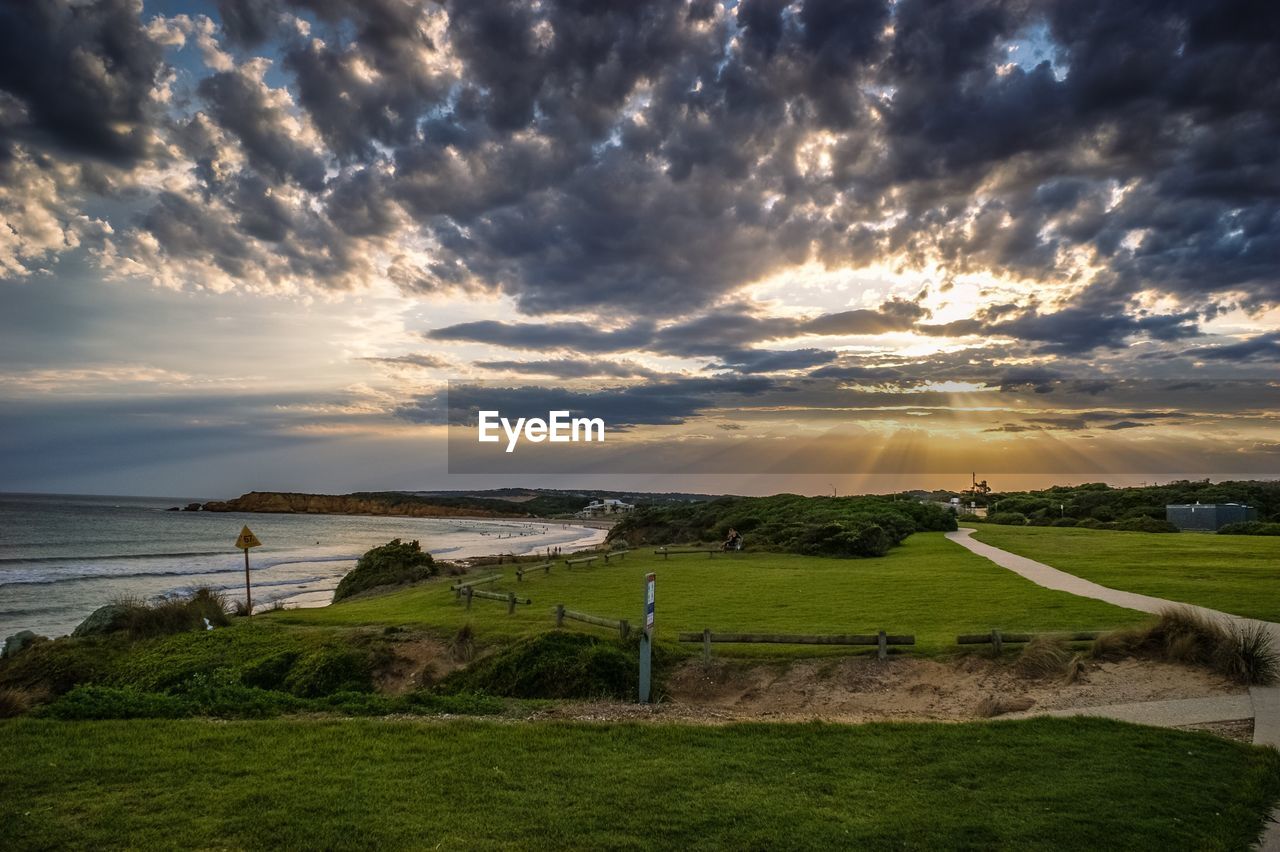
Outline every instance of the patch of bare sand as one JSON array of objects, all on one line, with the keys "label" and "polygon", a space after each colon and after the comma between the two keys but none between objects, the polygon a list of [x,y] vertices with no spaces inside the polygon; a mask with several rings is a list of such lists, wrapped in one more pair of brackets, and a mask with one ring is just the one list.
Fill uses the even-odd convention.
[{"label": "patch of bare sand", "polygon": [[432,637],[420,635],[408,635],[393,643],[394,656],[387,665],[377,672],[375,680],[378,691],[385,694],[401,694],[432,685],[466,664],[455,659],[446,644]]},{"label": "patch of bare sand", "polygon": [[1019,675],[1010,664],[972,656],[950,661],[901,658],[883,662],[867,657],[773,663],[720,660],[707,665],[698,660],[685,663],[667,680],[668,695],[660,702],[646,707],[612,702],[574,703],[555,706],[539,712],[538,717],[595,720],[647,719],[709,723],[819,720],[837,722],[902,721],[966,721],[1021,709],[1046,710],[1186,698],[1207,697],[1241,693],[1242,688],[1213,673],[1176,664],[1133,660],[1088,664],[1081,678],[1071,684],[1058,679],[1029,679]]}]

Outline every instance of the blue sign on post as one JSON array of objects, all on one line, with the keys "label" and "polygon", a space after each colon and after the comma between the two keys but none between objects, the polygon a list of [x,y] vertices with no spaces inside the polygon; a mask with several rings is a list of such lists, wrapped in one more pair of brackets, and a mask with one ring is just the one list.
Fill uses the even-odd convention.
[{"label": "blue sign on post", "polygon": [[640,638],[639,673],[639,703],[648,703],[651,689],[651,660],[652,638],[655,620],[655,586],[656,574],[650,573],[645,577],[644,612],[643,628]]}]

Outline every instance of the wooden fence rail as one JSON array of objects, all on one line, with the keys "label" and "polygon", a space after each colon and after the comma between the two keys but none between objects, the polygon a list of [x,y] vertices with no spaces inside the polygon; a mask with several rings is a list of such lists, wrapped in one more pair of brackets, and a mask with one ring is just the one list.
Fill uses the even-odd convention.
[{"label": "wooden fence rail", "polygon": [[605,563],[608,564],[611,558],[621,560],[626,556],[629,551],[625,550],[617,551],[605,552],[603,556]]},{"label": "wooden fence rail", "polygon": [[1040,634],[1018,633],[1005,633],[997,629],[993,629],[989,633],[979,634],[962,634],[957,636],[956,641],[958,645],[985,644],[991,644],[996,653],[1001,653],[1004,643],[1017,644],[1028,643],[1038,636],[1061,638],[1066,641],[1073,642],[1079,642],[1095,640],[1101,634],[1097,631],[1085,631],[1066,633],[1044,633]]},{"label": "wooden fence rail", "polygon": [[550,570],[554,563],[552,562],[546,562],[541,564],[522,566],[515,571],[518,582],[522,581],[524,574],[534,571],[541,570],[546,574],[550,574]]},{"label": "wooden fence rail", "polygon": [[461,596],[466,600],[466,609],[470,611],[473,598],[478,598],[506,602],[508,606],[508,615],[514,614],[517,604],[529,605],[532,603],[531,599],[517,597],[514,592],[494,592],[476,589],[471,586],[464,586],[461,591]]},{"label": "wooden fence rail", "polygon": [[494,574],[486,576],[459,582],[450,587],[455,593],[455,597],[461,597],[464,589],[466,588],[498,581],[502,579],[503,574]]},{"label": "wooden fence rail", "polygon": [[694,554],[705,553],[709,558],[713,558],[717,553],[730,553],[738,551],[726,551],[721,548],[691,548],[671,549],[664,547],[653,550],[655,553],[663,556],[665,561],[671,555]]},{"label": "wooden fence rail", "polygon": [[626,640],[630,634],[630,623],[624,619],[618,620],[567,609],[563,604],[557,604],[555,611],[556,626],[562,628],[565,620],[572,620],[617,630],[621,639]]},{"label": "wooden fence rail", "polygon": [[888,646],[906,646],[915,645],[915,635],[887,634],[884,630],[874,634],[759,634],[737,633],[714,633],[708,628],[700,633],[683,632],[678,635],[679,642],[702,642],[704,659],[710,660],[712,643],[757,643],[780,644],[821,645],[877,646],[879,659],[886,659]]},{"label": "wooden fence rail", "polygon": [[566,559],[565,561],[566,567],[572,567],[576,565],[587,565],[588,567],[599,557],[592,556],[578,559]]}]

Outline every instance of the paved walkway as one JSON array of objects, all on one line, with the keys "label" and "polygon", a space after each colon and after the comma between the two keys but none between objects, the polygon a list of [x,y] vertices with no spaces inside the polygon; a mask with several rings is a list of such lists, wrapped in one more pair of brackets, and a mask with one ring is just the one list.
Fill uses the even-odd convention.
[{"label": "paved walkway", "polygon": [[[1254,743],[1280,749],[1280,687],[1252,687],[1248,696],[1157,702],[1055,711],[1046,715],[1097,715],[1150,725],[1171,726],[1254,718]],[[1267,630],[1276,646],[1280,648],[1280,624],[1242,617],[1203,607],[1105,587],[1038,562],[972,539],[972,527],[946,533],[947,538],[1002,567],[1006,568],[1043,587],[1099,600],[1126,608],[1154,614],[1173,608],[1184,608],[1225,625],[1250,628],[1259,626]],[[1258,849],[1262,852],[1280,852],[1280,807],[1272,813],[1272,821]]]}]

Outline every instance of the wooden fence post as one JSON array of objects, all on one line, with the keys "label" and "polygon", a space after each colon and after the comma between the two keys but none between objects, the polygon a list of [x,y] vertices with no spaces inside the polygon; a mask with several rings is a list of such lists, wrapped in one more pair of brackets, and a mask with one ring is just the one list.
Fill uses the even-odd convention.
[{"label": "wooden fence post", "polygon": [[511,615],[515,613],[516,607],[516,596],[512,591],[508,595],[508,614]]},{"label": "wooden fence post", "polygon": [[1002,654],[1003,644],[1003,638],[1000,630],[996,629],[992,629],[991,634],[991,640],[993,647],[994,655],[998,657]]},{"label": "wooden fence post", "polygon": [[559,603],[556,607],[556,628],[563,628],[565,606]]},{"label": "wooden fence post", "polygon": [[711,659],[711,632],[709,628],[704,628],[703,635],[703,658],[705,663],[709,663]]},{"label": "wooden fence post", "polygon": [[471,586],[465,586],[466,609],[469,611],[471,608],[474,590]]},{"label": "wooden fence post", "polygon": [[887,658],[887,633],[883,630],[878,631],[878,659],[883,660]]},{"label": "wooden fence post", "polygon": [[630,636],[630,623],[626,620],[620,620],[619,627],[620,638],[625,641]]}]

